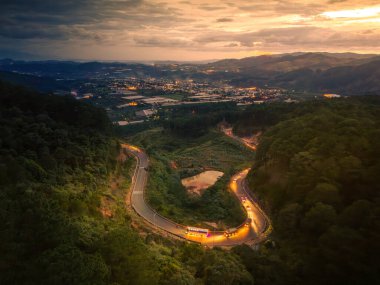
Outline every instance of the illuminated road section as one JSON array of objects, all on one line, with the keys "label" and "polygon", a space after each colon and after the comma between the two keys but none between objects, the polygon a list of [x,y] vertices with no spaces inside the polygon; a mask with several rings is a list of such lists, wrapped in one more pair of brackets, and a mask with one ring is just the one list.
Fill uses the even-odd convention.
[{"label": "illuminated road section", "polygon": [[169,233],[182,238],[208,246],[231,246],[246,243],[252,243],[261,240],[270,226],[269,220],[265,214],[248,194],[245,178],[249,170],[249,168],[233,176],[230,183],[230,188],[241,202],[247,213],[250,223],[246,222],[239,226],[232,236],[226,237],[224,232],[210,231],[208,237],[193,236],[186,234],[186,230],[187,226],[178,224],[162,216],[149,206],[145,199],[144,194],[146,183],[147,183],[149,160],[146,154],[139,148],[123,143],[122,147],[135,156],[137,160],[135,172],[132,178],[131,193],[131,204],[133,208],[137,213],[151,224]]},{"label": "illuminated road section", "polygon": [[240,142],[252,150],[256,151],[257,148],[256,145],[251,142],[250,141],[248,138],[242,138],[234,135],[232,131],[232,128],[222,128],[223,133],[228,136],[235,140],[236,140]]}]

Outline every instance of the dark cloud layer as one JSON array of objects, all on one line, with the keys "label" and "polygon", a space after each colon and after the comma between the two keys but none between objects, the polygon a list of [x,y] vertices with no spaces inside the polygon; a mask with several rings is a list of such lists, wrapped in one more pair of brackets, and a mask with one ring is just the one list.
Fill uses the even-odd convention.
[{"label": "dark cloud layer", "polygon": [[76,37],[89,37],[90,33],[96,34],[109,29],[118,29],[118,24],[112,24],[118,22],[124,25],[129,24],[128,29],[132,30],[140,28],[146,25],[153,24],[158,25],[163,22],[174,21],[179,20],[173,10],[169,9],[162,4],[152,5],[142,0],[73,0],[57,1],[35,0],[26,1],[18,0],[2,0],[0,12],[0,36],[11,38],[43,38],[56,39],[60,38],[64,39]]},{"label": "dark cloud layer", "polygon": [[233,22],[234,20],[230,18],[221,18],[217,19],[217,22],[221,23],[226,22]]},{"label": "dark cloud layer", "polygon": [[58,1],[36,0],[0,0],[0,58],[2,50],[14,50],[16,54],[36,53],[64,57],[76,58],[90,54],[94,57],[121,58],[132,56],[144,58],[150,56],[170,59],[177,50],[180,57],[202,52],[209,58],[215,58],[214,52],[223,52],[226,57],[231,56],[227,53],[252,51],[269,52],[289,52],[296,50],[332,49],[339,51],[378,49],[380,40],[380,15],[363,18],[353,18],[335,19],[325,16],[324,12],[355,9],[367,9],[380,4],[378,0],[269,0],[263,1],[241,0],[110,0],[64,0]]}]

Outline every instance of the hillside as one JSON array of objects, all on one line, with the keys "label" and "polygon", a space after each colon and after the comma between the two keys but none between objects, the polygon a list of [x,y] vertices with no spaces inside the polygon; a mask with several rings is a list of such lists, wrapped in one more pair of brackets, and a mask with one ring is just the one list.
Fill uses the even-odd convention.
[{"label": "hillside", "polygon": [[161,76],[162,71],[150,65],[116,62],[99,62],[95,61],[89,62],[63,61],[57,61],[53,60],[49,61],[25,61],[8,59],[0,60],[0,71],[11,72],[57,79],[76,79],[93,78],[112,73],[117,73],[121,71],[128,76],[136,76],[144,74],[155,76]]},{"label": "hillside", "polygon": [[237,70],[244,73],[254,70],[263,70],[275,72],[287,72],[305,68],[313,70],[326,70],[334,67],[343,66],[354,66],[366,63],[375,59],[378,56],[372,55],[345,54],[313,53],[302,53],[298,54],[268,55],[238,59],[223,60],[208,64],[205,67],[209,69],[213,68],[218,71],[225,70]]},{"label": "hillside", "polygon": [[125,205],[125,197],[133,171],[134,158],[120,154],[119,144],[113,136],[109,121],[104,110],[79,102],[72,98],[44,95],[0,82],[0,284],[55,284],[59,285],[152,284],[253,284],[253,278],[247,271],[238,256],[220,249],[207,249],[195,244],[164,238],[143,228],[137,232]]},{"label": "hillside", "polygon": [[119,78],[132,77],[150,77],[172,79],[187,79],[191,78],[196,80],[223,81],[237,87],[265,86],[278,87],[300,91],[315,92],[321,93],[328,92],[339,93],[346,95],[380,94],[380,55],[346,53],[342,54],[330,53],[294,53],[292,54],[268,55],[238,59],[228,59],[206,64],[173,64],[161,63],[153,65],[148,65],[135,63],[109,62],[83,62],[61,61],[17,61],[9,59],[0,60],[0,79],[27,86],[43,91],[49,91],[59,89],[67,89],[77,80],[111,77]]},{"label": "hillside", "polygon": [[[209,65],[204,69],[215,69],[216,73],[213,77],[229,80],[233,85],[243,87],[268,85],[304,91],[323,92],[332,92],[341,93],[345,95],[380,94],[380,61],[379,56],[358,56],[349,54],[345,56],[333,54],[308,53],[299,55],[267,56],[252,57],[239,60],[224,60]],[[229,71],[224,75],[219,73],[226,70]]]},{"label": "hillside", "polygon": [[376,94],[380,94],[380,60],[376,60],[364,64],[352,66],[344,66],[331,68],[320,72],[307,69],[303,69],[277,76],[269,81],[270,83],[287,88],[293,88],[307,90],[311,91],[328,92],[332,91],[348,95]]},{"label": "hillside", "polygon": [[13,72],[5,71],[0,71],[0,80],[12,83],[12,84],[21,85],[27,87],[31,89],[36,90],[43,92],[50,92],[58,89],[65,90],[69,90],[70,85],[73,82],[62,81],[58,81],[54,78],[38,76]]},{"label": "hillside", "polygon": [[[242,248],[235,249],[242,257],[259,284],[376,284],[380,282],[379,267],[380,248],[377,241],[380,237],[380,226],[378,217],[380,212],[379,164],[380,118],[380,100],[376,97],[364,97],[336,101],[299,104],[276,117],[282,117],[279,123],[272,121],[272,126],[264,132],[259,145],[254,166],[249,175],[251,188],[265,204],[271,215],[274,226],[273,247],[268,251],[263,249],[256,254],[250,254]],[[265,268],[268,263],[273,265],[268,273]],[[284,112],[280,108],[271,112]],[[280,269],[272,272],[273,267]],[[255,259],[255,264],[248,265]]]}]

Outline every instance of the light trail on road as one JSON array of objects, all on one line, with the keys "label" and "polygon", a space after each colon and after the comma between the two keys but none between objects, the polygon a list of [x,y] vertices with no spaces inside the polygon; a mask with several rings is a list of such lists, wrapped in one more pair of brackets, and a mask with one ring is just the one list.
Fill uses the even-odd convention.
[{"label": "light trail on road", "polygon": [[239,199],[247,213],[248,218],[252,220],[247,226],[247,221],[238,227],[232,236],[226,237],[224,232],[216,231],[210,231],[208,236],[191,236],[186,233],[187,226],[178,224],[162,216],[158,213],[146,202],[144,193],[148,176],[149,159],[145,152],[135,146],[127,144],[120,145],[137,159],[136,169],[132,179],[131,192],[131,204],[136,213],[154,226],[159,228],[171,234],[184,239],[202,244],[210,247],[217,246],[231,246],[258,241],[262,239],[270,223],[268,218],[253,199],[249,195],[245,188],[246,187],[245,180],[250,169],[246,169],[233,176],[230,183],[230,189]]}]

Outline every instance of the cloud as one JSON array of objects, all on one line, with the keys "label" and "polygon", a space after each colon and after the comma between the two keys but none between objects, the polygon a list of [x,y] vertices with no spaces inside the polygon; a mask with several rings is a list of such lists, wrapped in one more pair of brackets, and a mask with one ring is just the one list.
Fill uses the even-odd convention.
[{"label": "cloud", "polygon": [[69,37],[75,37],[82,38],[83,34],[79,29],[83,29],[87,31],[87,35],[107,33],[112,29],[117,31],[121,28],[125,28],[129,30],[141,29],[147,26],[164,26],[170,23],[181,22],[176,10],[168,7],[164,4],[150,4],[142,0],[126,0],[122,1],[114,0],[74,0],[56,1],[34,0],[27,1],[17,0],[2,0],[0,12],[0,35],[11,38],[34,38],[65,39]]},{"label": "cloud", "polygon": [[232,48],[235,47],[239,47],[239,44],[237,43],[230,43],[223,46],[224,47]]},{"label": "cloud", "polygon": [[290,15],[314,15],[319,13],[323,11],[325,7],[323,3],[317,3],[314,1],[303,1],[303,2],[288,0],[280,0],[278,1],[268,0],[266,1],[242,3],[241,5],[236,5],[241,11],[250,12],[256,17],[268,17]]},{"label": "cloud", "polygon": [[225,6],[218,6],[206,4],[201,4],[203,5],[198,6],[199,9],[209,11],[213,11],[222,10],[226,8]]},{"label": "cloud", "polygon": [[308,49],[316,47],[324,48],[328,49],[332,47],[343,47],[347,46],[358,47],[377,47],[380,40],[380,31],[375,34],[361,33],[341,33],[329,28],[305,27],[292,27],[290,28],[286,28],[264,29],[256,32],[246,33],[234,33],[228,32],[212,33],[200,36],[195,39],[197,43],[205,45],[210,44],[231,42],[238,43],[243,47],[252,47],[263,46],[268,49],[282,49],[303,48]]},{"label": "cloud", "polygon": [[134,42],[137,46],[152,47],[186,47],[191,45],[192,43],[189,41],[182,38],[161,37],[153,36],[138,36],[134,38]]},{"label": "cloud", "polygon": [[349,0],[329,0],[328,2],[329,4],[333,4],[338,3],[346,2]]},{"label": "cloud", "polygon": [[233,22],[234,20],[230,18],[220,18],[215,21],[219,23],[229,22]]},{"label": "cloud", "polygon": [[324,12],[320,15],[327,17],[328,18],[368,18],[375,17],[379,15],[380,15],[380,5],[376,5],[378,6],[372,6],[359,9],[345,10],[332,11]]},{"label": "cloud", "polygon": [[20,50],[10,49],[4,48],[0,48],[0,54],[2,57],[3,58],[22,59],[38,58],[39,57],[35,54],[34,54]]},{"label": "cloud", "polygon": [[310,50],[315,49],[358,50],[362,51],[367,49],[378,50],[380,20],[378,16],[358,18],[334,18],[323,16],[330,12],[349,11],[371,7],[379,4],[378,0],[269,0],[263,1],[241,0],[193,0],[65,0],[57,1],[35,0],[0,0],[0,49],[17,50],[27,53],[43,53],[78,58],[78,54],[87,55],[89,49],[94,57],[105,58],[117,53],[122,57],[125,50],[130,54],[141,54],[144,58],[152,50],[159,50],[169,59],[176,52],[190,56],[196,52],[210,53],[210,58],[214,58],[214,52],[222,51],[230,58],[229,52],[250,51],[250,50],[290,52],[296,49]]}]

